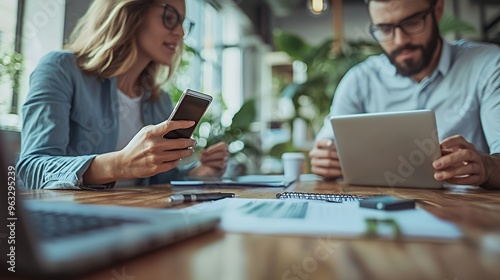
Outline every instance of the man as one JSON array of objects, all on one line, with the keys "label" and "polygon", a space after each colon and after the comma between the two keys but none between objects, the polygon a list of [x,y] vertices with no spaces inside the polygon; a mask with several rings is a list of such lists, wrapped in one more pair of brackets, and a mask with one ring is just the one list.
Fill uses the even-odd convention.
[{"label": "man", "polygon": [[440,37],[438,23],[443,14],[445,0],[366,0],[371,21],[371,33],[381,46],[385,54],[370,58],[353,68],[345,75],[338,88],[331,108],[331,112],[317,138],[314,149],[310,152],[312,172],[328,180],[343,177],[336,150],[329,117],[339,115],[425,109],[435,110],[439,134],[442,141],[440,146],[443,156],[433,162],[435,180],[454,184],[477,185],[487,188],[500,188],[500,49],[493,45],[465,42],[447,43]]}]

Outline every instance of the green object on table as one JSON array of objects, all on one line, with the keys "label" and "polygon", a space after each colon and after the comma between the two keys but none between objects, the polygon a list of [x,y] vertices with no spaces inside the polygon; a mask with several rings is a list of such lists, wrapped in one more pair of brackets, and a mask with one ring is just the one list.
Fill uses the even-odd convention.
[{"label": "green object on table", "polygon": [[368,219],[365,219],[366,225],[366,231],[365,236],[368,237],[377,237],[378,235],[378,226],[381,225],[388,225],[392,227],[392,237],[395,239],[399,239],[403,236],[402,235],[401,229],[397,223],[394,219],[379,219],[372,218]]}]

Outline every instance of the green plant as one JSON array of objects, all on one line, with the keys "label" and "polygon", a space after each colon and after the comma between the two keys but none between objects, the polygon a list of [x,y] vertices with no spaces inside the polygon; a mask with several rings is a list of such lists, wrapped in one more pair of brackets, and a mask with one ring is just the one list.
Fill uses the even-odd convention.
[{"label": "green plant", "polygon": [[444,36],[444,35],[460,33],[461,34],[472,34],[476,32],[475,29],[470,23],[460,20],[457,19],[452,16],[448,15],[445,14],[442,18],[439,24],[439,29],[441,34]]},{"label": "green plant", "polygon": [[[278,30],[274,34],[274,41],[277,49],[286,53],[294,60],[302,61],[307,67],[306,73],[308,79],[303,83],[291,83],[285,86],[281,92],[282,97],[290,98],[294,104],[295,114],[288,122],[290,128],[293,128],[293,123],[296,118],[301,118],[316,132],[322,127],[324,117],[328,114],[333,97],[337,87],[341,79],[350,68],[359,63],[371,55],[380,53],[381,49],[377,44],[370,42],[346,42],[341,51],[334,54],[332,51],[333,39],[329,38],[316,46],[312,46],[296,35]],[[279,158],[283,152],[293,151],[294,147],[291,141],[277,145],[270,150],[270,155]],[[315,112],[312,114],[306,112],[303,104],[310,107],[309,112]]]},{"label": "green plant", "polygon": [[[341,79],[350,68],[362,61],[372,54],[377,54],[381,52],[380,47],[374,43],[368,42],[347,42],[340,52],[335,54],[331,51],[334,40],[330,38],[316,46],[310,45],[296,35],[277,30],[275,33],[274,38],[277,49],[286,53],[294,60],[301,61],[307,65],[307,81],[301,84],[293,83],[286,85],[281,94],[284,97],[290,98],[293,102],[295,109],[295,116],[289,121],[292,122],[296,118],[302,118],[311,125],[315,132],[321,127],[323,118],[327,115],[336,89]],[[302,105],[301,99],[307,99],[310,105],[316,113],[314,116],[307,116],[301,110]]]},{"label": "green plant", "polygon": [[234,176],[246,174],[250,168],[249,163],[255,163],[261,157],[260,140],[251,129],[252,124],[256,118],[256,107],[254,99],[245,102],[233,117],[230,125],[223,125],[219,115],[212,112],[205,114],[194,133],[193,137],[198,143],[195,149],[197,153],[206,148],[218,142],[224,142],[228,144],[230,153],[231,167],[229,172],[229,176]]},{"label": "green plant", "polygon": [[[20,84],[20,77],[23,67],[23,61],[22,56],[18,53],[14,51],[8,52],[0,48],[0,82],[2,82],[5,77],[9,77],[12,84],[12,88],[14,96],[13,97],[13,104],[15,104],[15,101],[19,92]],[[10,106],[11,108],[11,113],[15,114],[17,110],[14,106]]]},{"label": "green plant", "polygon": [[221,141],[226,142],[230,147],[230,152],[234,155],[239,153],[243,153],[247,155],[254,155],[259,156],[261,153],[258,141],[255,141],[255,137],[252,137],[252,133],[251,126],[256,118],[256,109],[255,100],[251,99],[251,100],[246,101],[233,117],[231,124],[227,126],[222,124],[219,117],[212,114],[207,114],[200,123],[194,134],[195,139],[200,140],[207,146],[209,146]]}]

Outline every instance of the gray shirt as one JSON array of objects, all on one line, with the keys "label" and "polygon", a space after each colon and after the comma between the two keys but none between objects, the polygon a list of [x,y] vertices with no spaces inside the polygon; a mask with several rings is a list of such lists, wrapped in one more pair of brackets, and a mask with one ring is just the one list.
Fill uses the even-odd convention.
[{"label": "gray shirt", "polygon": [[461,135],[468,141],[475,145],[480,152],[491,153],[500,153],[500,47],[493,45],[460,41],[450,44],[443,41],[442,52],[438,66],[434,72],[419,83],[410,78],[398,75],[395,68],[384,54],[372,57],[351,69],[342,80],[336,92],[329,115],[325,119],[325,123],[315,139],[334,138],[330,117],[350,114],[371,113],[425,109],[432,109],[435,113],[440,141],[452,135]]}]

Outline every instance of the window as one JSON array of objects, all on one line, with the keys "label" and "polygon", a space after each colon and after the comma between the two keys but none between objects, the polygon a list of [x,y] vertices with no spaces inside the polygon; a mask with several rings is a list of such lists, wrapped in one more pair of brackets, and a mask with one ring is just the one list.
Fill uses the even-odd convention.
[{"label": "window", "polygon": [[[39,1],[11,0],[2,0],[0,3],[0,26],[1,36],[0,49],[10,54],[14,51],[21,53],[22,59],[22,63],[17,63],[15,67],[22,70],[16,84],[12,84],[11,79],[5,76],[0,83],[0,127],[10,130],[19,130],[21,125],[20,109],[25,101],[29,87],[29,77],[41,58],[51,51],[62,49],[63,33],[63,29],[65,14],[65,5],[66,1],[61,0]],[[14,60],[9,59],[10,63]]]},{"label": "window", "polygon": [[[220,111],[220,103],[222,76],[221,70],[222,56],[222,21],[220,12],[211,5],[202,0],[186,0],[187,10],[187,17],[195,21],[196,25],[190,36],[184,42],[195,51],[195,55],[189,59],[189,70],[178,86],[184,89],[188,87],[206,92],[214,97],[214,102],[211,106],[213,111]],[[217,110],[213,110],[214,107],[218,107]]]},{"label": "window", "polygon": [[228,109],[221,117],[221,122],[225,125],[229,125],[233,116],[238,110],[243,103],[242,84],[243,84],[242,75],[242,52],[240,46],[240,38],[241,28],[238,20],[238,16],[233,13],[227,12],[224,18],[224,23],[223,27],[224,35],[223,43],[226,46],[223,51],[223,72],[222,95]]},{"label": "window", "polygon": [[0,3],[0,115],[3,119],[5,115],[11,112],[13,103],[13,85],[11,77],[12,70],[17,66],[16,61],[16,57],[14,56],[16,37],[17,14],[18,0],[2,0]]},{"label": "window", "polygon": [[224,17],[222,12],[203,0],[187,0],[187,17],[195,22],[195,26],[191,33],[185,40],[185,44],[195,52],[188,52],[184,55],[189,65],[181,73],[175,83],[179,89],[192,88],[196,90],[202,91],[213,96],[214,100],[208,111],[217,119],[222,117],[226,101],[222,94],[223,88],[223,54],[224,48],[223,37],[225,36],[223,27]]},{"label": "window", "polygon": [[189,87],[207,92],[215,98],[210,110],[215,117],[221,118],[222,125],[229,126],[234,115],[243,103],[242,80],[242,57],[240,45],[240,39],[242,31],[241,19],[231,11],[219,10],[205,1],[199,0],[186,0],[187,10],[187,17],[195,21],[196,25],[190,36],[184,41],[187,45],[195,50],[196,54],[189,61],[189,70],[177,84],[180,89]]}]

